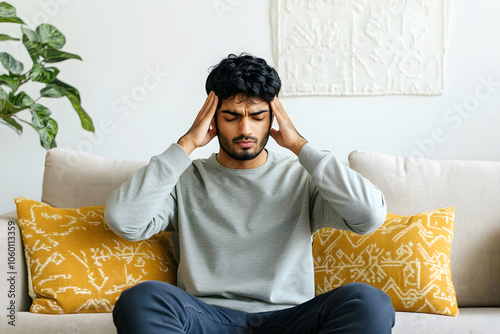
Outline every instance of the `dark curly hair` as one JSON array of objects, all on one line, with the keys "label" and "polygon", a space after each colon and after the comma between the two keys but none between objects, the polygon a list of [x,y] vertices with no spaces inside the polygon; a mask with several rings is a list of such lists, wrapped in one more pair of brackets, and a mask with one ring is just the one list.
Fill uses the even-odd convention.
[{"label": "dark curly hair", "polygon": [[218,64],[212,67],[206,82],[206,92],[214,91],[219,98],[219,107],[222,101],[231,98],[240,93],[246,94],[249,99],[255,98],[264,100],[269,103],[277,96],[281,88],[281,81],[275,69],[268,65],[264,59],[256,57],[247,53],[243,53],[238,56],[234,54],[230,54]]}]

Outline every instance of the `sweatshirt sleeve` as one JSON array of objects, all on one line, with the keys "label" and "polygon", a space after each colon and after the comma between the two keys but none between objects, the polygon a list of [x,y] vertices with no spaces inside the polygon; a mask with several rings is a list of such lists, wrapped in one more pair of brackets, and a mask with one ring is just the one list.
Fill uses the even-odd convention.
[{"label": "sweatshirt sleeve", "polygon": [[175,218],[176,205],[174,191],[175,186],[182,173],[190,166],[192,161],[185,151],[178,144],[172,144],[164,153],[152,157],[148,165],[137,171],[129,180],[125,182],[108,196],[104,214],[107,225],[117,234],[125,239],[134,241],[146,239],[166,228]]},{"label": "sweatshirt sleeve", "polygon": [[387,212],[385,200],[381,191],[369,181],[350,168],[340,163],[332,153],[320,150],[308,143],[302,149],[299,156],[299,161],[311,176],[312,183],[311,196],[311,229],[313,233],[321,228],[328,227],[350,231],[360,234],[369,234],[382,225],[386,218]]}]

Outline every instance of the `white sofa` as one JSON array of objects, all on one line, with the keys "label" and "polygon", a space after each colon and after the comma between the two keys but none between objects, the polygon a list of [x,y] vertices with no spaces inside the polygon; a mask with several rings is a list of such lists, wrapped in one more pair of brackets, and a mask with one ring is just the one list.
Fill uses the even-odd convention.
[{"label": "white sofa", "polygon": [[[374,153],[354,151],[349,156],[350,166],[373,182],[385,195],[389,212],[400,215],[410,215],[450,206],[455,208],[456,216],[451,258],[452,274],[460,312],[458,317],[419,313],[397,312],[394,333],[441,333],[500,333],[500,162],[450,161],[436,161],[412,158],[407,159]],[[16,223],[16,212],[0,215],[0,291],[2,295],[0,333],[116,333],[110,313],[52,315],[29,313],[31,301],[27,287],[27,278],[20,231]],[[56,207],[76,207],[105,204],[107,195],[148,162],[113,160],[58,148],[47,152],[41,201]],[[8,321],[14,321],[15,326],[9,325]]]}]

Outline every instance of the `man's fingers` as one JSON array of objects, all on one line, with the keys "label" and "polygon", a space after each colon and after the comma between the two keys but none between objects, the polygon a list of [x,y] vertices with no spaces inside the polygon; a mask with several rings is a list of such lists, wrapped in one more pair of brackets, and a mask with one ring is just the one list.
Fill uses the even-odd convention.
[{"label": "man's fingers", "polygon": [[211,101],[213,98],[213,96],[214,94],[212,90],[207,97],[200,111],[202,111],[206,110],[207,106],[211,105]]},{"label": "man's fingers", "polygon": [[274,97],[274,98],[271,102],[273,109],[273,111],[280,113],[283,113],[284,111],[284,109],[280,101],[277,97]]},{"label": "man's fingers", "polygon": [[213,99],[209,114],[213,117],[216,111],[218,103],[218,97],[212,90],[213,95],[212,99]]},{"label": "man's fingers", "polygon": [[218,102],[218,98],[212,90],[209,94],[209,95],[205,101],[205,103],[198,114],[194,123],[193,124],[194,127],[198,126],[202,124],[209,124],[214,116],[215,114]]},{"label": "man's fingers", "polygon": [[279,125],[279,132],[271,128],[270,134],[276,141],[280,145],[289,149],[294,152],[298,157],[301,149],[307,142],[297,131],[294,126],[290,118],[283,107],[276,95],[273,100],[269,103],[275,115]]},{"label": "man's fingers", "polygon": [[201,113],[203,118],[208,117],[211,119],[215,114],[218,102],[218,98],[216,94],[215,94],[212,90],[207,98],[206,102],[202,109]]},{"label": "man's fingers", "polygon": [[277,97],[275,97],[270,103],[271,107],[273,111],[276,116],[278,123],[279,124],[284,121],[289,121],[289,117],[281,103]]},{"label": "man's fingers", "polygon": [[213,105],[215,92],[211,91],[207,97],[199,113],[200,116],[205,116],[206,113],[210,111]]},{"label": "man's fingers", "polygon": [[179,139],[178,144],[184,148],[188,154],[191,154],[193,150],[199,147],[204,146],[210,142],[216,135],[216,129],[211,129],[210,125],[217,108],[218,98],[215,92],[211,91],[206,99],[204,104],[197,115],[195,120],[191,127],[185,135]]}]

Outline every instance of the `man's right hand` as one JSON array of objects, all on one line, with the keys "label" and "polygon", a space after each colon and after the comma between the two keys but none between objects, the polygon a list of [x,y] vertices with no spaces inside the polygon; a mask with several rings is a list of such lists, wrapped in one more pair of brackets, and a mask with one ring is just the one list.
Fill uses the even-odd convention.
[{"label": "man's right hand", "polygon": [[216,129],[211,127],[211,122],[215,114],[218,102],[218,96],[211,90],[202,108],[198,114],[193,124],[187,133],[182,137],[181,137],[177,143],[190,155],[196,148],[206,146],[216,135]]}]

